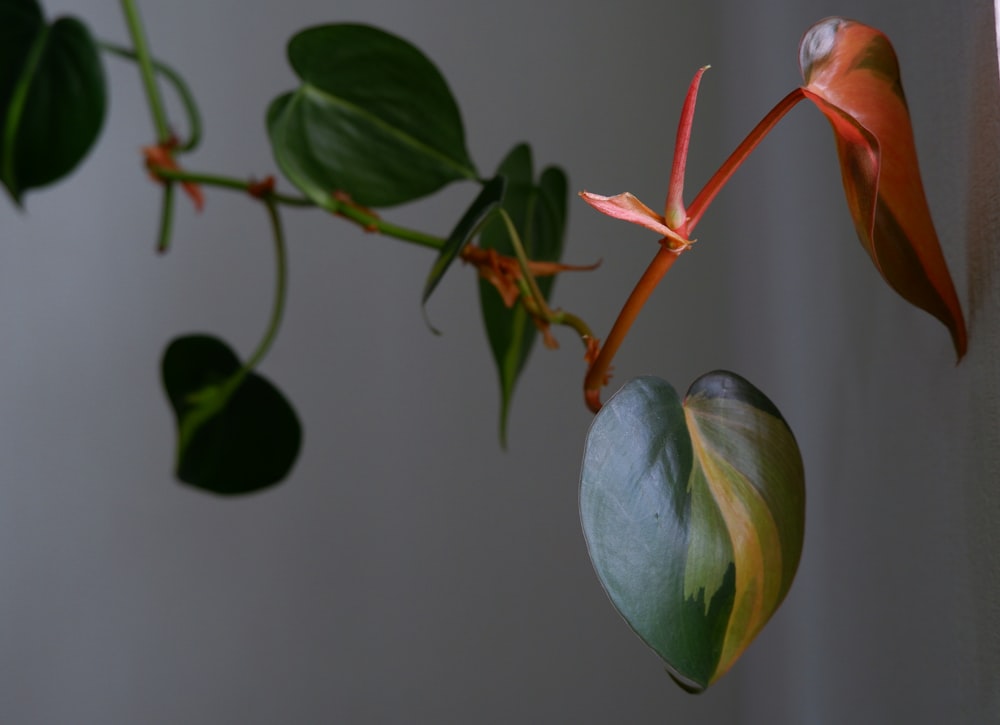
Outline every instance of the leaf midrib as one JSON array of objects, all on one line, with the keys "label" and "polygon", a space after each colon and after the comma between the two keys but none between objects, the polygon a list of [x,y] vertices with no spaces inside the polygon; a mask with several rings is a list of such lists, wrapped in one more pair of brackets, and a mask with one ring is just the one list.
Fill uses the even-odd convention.
[{"label": "leaf midrib", "polygon": [[313,84],[304,81],[296,95],[312,95],[318,97],[331,104],[348,110],[386,132],[388,135],[398,138],[406,145],[417,150],[421,153],[437,160],[444,166],[455,170],[460,177],[475,180],[477,176],[474,168],[465,165],[430,145],[403,131],[362,107],[343,98],[330,93]]}]

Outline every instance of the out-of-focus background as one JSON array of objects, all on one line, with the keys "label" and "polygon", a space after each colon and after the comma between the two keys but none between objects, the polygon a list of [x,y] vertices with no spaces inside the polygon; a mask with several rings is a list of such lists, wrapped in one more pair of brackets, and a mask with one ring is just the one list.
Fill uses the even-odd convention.
[{"label": "out-of-focus background", "polygon": [[[171,337],[197,330],[219,335],[246,356],[263,330],[271,302],[272,253],[263,209],[238,195],[211,190],[202,215],[180,202],[172,251],[163,258],[153,252],[160,193],[142,171],[138,149],[154,137],[135,67],[108,57],[111,108],[101,140],[79,171],[56,187],[29,195],[24,214],[0,201],[0,718],[18,725],[439,722],[980,723],[1000,718],[1000,493],[1000,270],[997,247],[1000,99],[994,6],[986,0],[844,0],[573,3],[566,1],[180,0],[140,3],[153,51],[188,77],[206,118],[206,143],[186,164],[194,169],[258,177],[275,171],[262,122],[267,102],[296,83],[283,54],[287,38],[304,26],[336,21],[373,23],[413,41],[439,65],[461,104],[471,154],[485,174],[520,140],[532,142],[537,164],[561,164],[576,190],[635,193],[655,207],[665,192],[677,115],[694,69],[712,64],[702,84],[689,167],[689,197],[774,103],[799,82],[796,44],[810,24],[830,14],[853,17],[887,31],[900,57],[931,208],[970,324],[971,352],[958,368],[945,328],[884,285],[857,241],[843,198],[832,135],[824,118],[808,104],[794,110],[731,181],[698,229],[699,241],[658,290],[617,359],[615,385],[637,374],[659,374],[682,391],[702,372],[727,367],[749,378],[778,404],[799,438],[807,469],[808,527],[799,575],[784,605],[736,667],[701,697],[685,695],[615,613],[590,567],[577,515],[577,475],[589,415],[581,404],[582,350],[566,333],[558,353],[537,348],[515,395],[508,452],[497,446],[497,388],[470,269],[451,272],[429,306],[442,338],[427,332],[418,301],[432,255],[311,211],[286,213],[292,287],[284,327],[262,370],[290,396],[305,426],[304,450],[288,482],[271,492],[225,501],[172,480],[173,420],[158,383],[159,357]],[[651,233],[601,217],[573,198],[566,255],[568,262],[605,261],[597,272],[560,278],[554,299],[604,334],[657,245]],[[386,212],[392,221],[444,234],[476,191],[459,184],[438,197]],[[101,39],[128,43],[118,4],[99,0],[49,0],[49,13],[77,13]]]}]

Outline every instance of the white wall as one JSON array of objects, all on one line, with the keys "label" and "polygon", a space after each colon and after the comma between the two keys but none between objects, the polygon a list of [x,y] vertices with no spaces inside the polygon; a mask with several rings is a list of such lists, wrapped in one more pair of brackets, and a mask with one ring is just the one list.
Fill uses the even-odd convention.
[{"label": "white wall", "polygon": [[[885,288],[855,239],[842,198],[830,131],[815,108],[796,109],[727,188],[699,229],[699,246],[674,269],[617,360],[618,382],[640,373],[658,373],[682,389],[701,372],[725,366],[749,377],[778,403],[799,437],[808,470],[808,525],[800,576],[783,608],[736,669],[700,698],[681,693],[612,611],[588,563],[576,513],[576,476],[588,416],[579,399],[583,363],[571,338],[557,354],[537,350],[515,400],[509,453],[495,445],[495,377],[479,322],[471,273],[451,275],[431,305],[442,339],[428,334],[417,305],[429,254],[364,234],[316,212],[288,213],[292,293],[281,338],[263,367],[293,399],[306,427],[304,454],[287,486],[236,502],[208,497],[171,480],[172,421],[156,380],[159,355],[170,337],[199,329],[221,335],[246,354],[260,334],[270,305],[271,249],[262,210],[242,198],[214,191],[200,217],[180,205],[174,248],[165,259],[152,254],[159,193],[143,177],[136,152],[152,135],[134,68],[108,60],[113,103],[102,140],[83,168],[66,183],[29,197],[26,216],[0,205],[0,720],[13,723],[532,722],[920,723],[993,721],[1000,715],[997,532],[1000,468],[998,412],[998,105],[996,36],[992,3],[888,0],[584,4],[565,2],[284,2],[142,3],[154,50],[189,77],[206,116],[207,141],[190,166],[248,176],[273,170],[261,119],[266,102],[295,83],[282,54],[286,37],[307,24],[348,19],[375,23],[414,40],[440,64],[460,101],[474,158],[487,171],[519,140],[533,141],[538,162],[564,164],[575,189],[634,192],[654,204],[665,191],[676,116],[693,69],[712,62],[703,86],[689,171],[694,188],[777,99],[797,84],[796,43],[809,24],[831,13],[852,16],[886,30],[900,55],[932,209],[971,325],[970,354],[956,369],[945,329]],[[573,203],[568,251],[570,261],[606,260],[599,273],[560,281],[556,300],[606,331],[656,242]],[[441,198],[392,212],[393,220],[443,233],[471,192],[458,187]],[[83,15],[102,38],[126,40],[116,5],[95,0],[48,4]]]}]

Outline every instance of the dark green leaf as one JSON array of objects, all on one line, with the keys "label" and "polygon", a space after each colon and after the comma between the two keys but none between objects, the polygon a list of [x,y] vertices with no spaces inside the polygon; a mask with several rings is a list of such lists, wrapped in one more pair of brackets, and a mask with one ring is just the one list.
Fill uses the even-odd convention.
[{"label": "dark green leaf", "polygon": [[[529,145],[522,144],[515,147],[500,164],[496,174],[506,177],[507,185],[502,206],[512,218],[529,258],[540,261],[558,261],[561,257],[566,214],[568,186],[564,172],[552,166],[543,172],[537,185],[533,182],[532,155]],[[509,406],[518,377],[523,369],[538,332],[536,327],[520,304],[508,309],[497,291],[488,281],[480,279],[480,300],[485,327],[499,375],[501,398],[500,437],[505,444]],[[506,226],[499,220],[493,220],[486,225],[481,236],[481,244],[484,249],[492,249],[503,255],[514,256],[514,250]],[[548,299],[552,291],[555,277],[542,277],[537,280],[542,294]]]},{"label": "dark green leaf", "polygon": [[336,191],[347,193],[358,204],[376,207],[398,204],[430,194],[451,181],[477,178],[467,151],[459,109],[443,77],[431,61],[409,42],[375,28],[363,25],[339,24],[310,28],[294,36],[288,46],[288,57],[303,85],[271,102],[267,119],[269,135],[277,162],[289,179],[317,204],[329,206],[331,194]]},{"label": "dark green leaf", "polygon": [[295,461],[301,444],[301,427],[293,408],[271,383],[257,373],[244,371],[237,357],[225,343],[211,336],[193,335],[174,339],[166,350],[162,363],[163,384],[178,422],[177,477],[190,485],[223,495],[249,493],[275,484],[286,477]]},{"label": "dark green leaf", "polygon": [[701,692],[729,669],[776,610],[791,585],[799,561],[804,533],[804,477],[800,453],[791,431],[773,403],[747,381],[732,373],[719,371],[698,378],[682,402],[668,382],[650,376],[630,381],[600,410],[588,434],[581,479],[581,519],[591,559],[607,593],[630,627],[665,661],[672,676],[686,689]]},{"label": "dark green leaf", "polygon": [[422,300],[424,306],[447,270],[464,248],[473,238],[489,215],[497,209],[503,196],[506,183],[503,177],[497,176],[485,184],[480,192],[466,211],[448,238],[432,268],[425,285]]},{"label": "dark green leaf", "polygon": [[0,157],[0,179],[16,203],[20,203],[24,192],[56,181],[74,169],[96,141],[104,118],[106,105],[105,82],[98,50],[87,28],[75,18],[60,18],[50,25],[46,24],[37,3],[32,0],[4,0],[0,5]]}]

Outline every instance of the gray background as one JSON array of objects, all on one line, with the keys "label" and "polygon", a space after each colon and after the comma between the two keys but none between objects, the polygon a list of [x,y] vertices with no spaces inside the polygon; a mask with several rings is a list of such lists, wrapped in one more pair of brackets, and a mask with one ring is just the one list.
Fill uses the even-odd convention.
[{"label": "gray background", "polygon": [[[516,394],[508,453],[496,443],[497,391],[470,271],[449,275],[430,307],[443,338],[428,334],[417,302],[432,255],[315,213],[289,211],[291,290],[285,325],[263,368],[293,399],[306,427],[304,452],[288,484],[264,495],[221,501],[172,481],[173,423],[157,381],[159,355],[170,337],[193,331],[216,333],[247,355],[269,314],[273,268],[264,212],[244,197],[212,190],[201,216],[180,203],[172,253],[153,255],[159,193],[142,172],[137,151],[153,136],[135,68],[108,58],[111,111],[98,147],[70,180],[28,198],[26,215],[0,203],[0,716],[4,723],[652,722],[771,723],[995,722],[1000,718],[997,532],[1000,434],[997,418],[1000,290],[996,245],[1000,113],[994,9],[987,1],[551,2],[189,0],[141,4],[154,52],[186,74],[202,105],[208,138],[190,168],[258,176],[274,171],[261,119],[267,102],[296,82],[283,57],[286,38],[305,25],[344,20],[371,22],[409,38],[436,60],[460,101],[472,155],[485,173],[519,140],[532,141],[538,164],[563,164],[575,189],[635,193],[655,207],[665,192],[677,114],[692,72],[708,62],[694,133],[688,197],[772,104],[799,82],[795,52],[801,32],[827,14],[852,16],[886,30],[900,55],[931,206],[971,325],[970,356],[956,369],[946,330],[886,288],[858,245],[844,204],[830,128],[811,106],[795,109],[723,192],[698,230],[699,243],[658,290],[617,360],[615,382],[653,372],[683,390],[698,374],[723,366],[749,377],[779,405],[799,438],[808,473],[808,526],[800,574],[784,606],[735,668],[700,698],[685,695],[618,618],[591,570],[577,521],[577,473],[588,416],[580,400],[580,347],[567,334],[558,353],[537,350]],[[573,199],[567,253],[570,262],[605,261],[598,273],[560,279],[555,302],[582,315],[603,335],[656,246],[653,234],[599,216]],[[393,221],[444,234],[474,191],[458,185],[435,199],[390,211]],[[80,14],[101,38],[127,42],[116,2],[62,0],[47,7]]]}]

